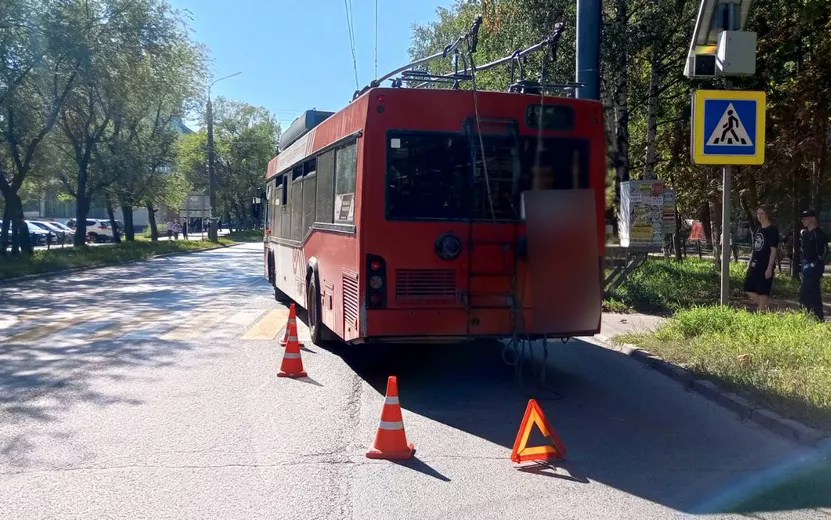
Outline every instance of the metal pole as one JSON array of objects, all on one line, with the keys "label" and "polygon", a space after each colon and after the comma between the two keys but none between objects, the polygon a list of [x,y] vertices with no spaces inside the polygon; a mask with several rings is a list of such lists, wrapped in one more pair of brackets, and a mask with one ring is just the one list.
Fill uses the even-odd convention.
[{"label": "metal pole", "polygon": [[[729,266],[731,246],[730,239],[730,225],[731,199],[730,201],[732,168],[731,166],[723,166],[723,189],[722,212],[722,240],[721,263],[721,280],[720,303],[722,306],[729,305]],[[728,90],[732,88],[732,83],[730,79],[725,79],[725,88]]]},{"label": "metal pole", "polygon": [[216,206],[216,181],[214,140],[213,129],[213,118],[211,96],[211,87],[220,81],[242,74],[242,72],[237,72],[213,81],[208,87],[207,106],[207,134],[209,182],[209,198],[211,213],[210,227],[208,232],[210,240],[214,242],[218,241],[216,226],[213,220]]},{"label": "metal pole", "polygon": [[730,217],[731,205],[730,197],[731,187],[731,176],[732,170],[731,166],[723,166],[723,190],[722,213],[722,240],[721,263],[721,288],[720,301],[721,305],[729,305],[729,267],[731,246],[730,237],[730,225],[731,221]]},{"label": "metal pole", "polygon": [[[212,107],[209,88],[207,107],[207,136],[208,158],[209,194],[209,202],[211,210],[211,217],[213,215],[216,204],[216,181],[215,176],[214,153],[213,118]],[[218,239],[216,229],[213,219],[211,219],[208,234],[209,240],[217,243]]]},{"label": "metal pole", "polygon": [[601,15],[601,0],[577,0],[577,16],[576,53],[577,57],[576,64],[576,81],[585,85],[576,89],[576,98],[600,100],[599,70],[600,66],[600,40],[602,20]]}]

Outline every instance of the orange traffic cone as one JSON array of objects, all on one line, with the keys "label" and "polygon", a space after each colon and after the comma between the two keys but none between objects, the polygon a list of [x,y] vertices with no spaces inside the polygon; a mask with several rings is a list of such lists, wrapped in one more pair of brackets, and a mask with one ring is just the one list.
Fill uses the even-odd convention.
[{"label": "orange traffic cone", "polygon": [[398,395],[397,378],[391,375],[388,379],[385,402],[382,411],[380,423],[373,446],[366,454],[367,458],[384,459],[408,459],[412,457],[415,451],[413,444],[407,442]]},{"label": "orange traffic cone", "polygon": [[307,377],[307,373],[304,370],[302,362],[300,350],[301,344],[298,340],[297,333],[297,327],[295,322],[291,321],[287,324],[288,338],[280,370],[277,377],[285,377],[296,378]]},{"label": "orange traffic cone", "polygon": [[289,324],[294,323],[296,327],[296,312],[295,303],[291,303],[289,315],[287,323],[285,330],[284,336],[280,343],[281,346],[284,347],[287,345],[289,338]]}]

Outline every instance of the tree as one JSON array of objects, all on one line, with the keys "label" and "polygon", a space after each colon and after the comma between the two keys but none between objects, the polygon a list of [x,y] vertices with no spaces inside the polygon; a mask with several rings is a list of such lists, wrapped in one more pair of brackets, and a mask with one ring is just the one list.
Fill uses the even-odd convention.
[{"label": "tree", "polygon": [[[138,165],[139,174],[155,175],[172,156],[169,128],[170,123],[185,110],[185,99],[195,90],[202,64],[195,47],[189,42],[187,30],[179,13],[173,10],[165,0],[99,0],[89,3],[86,16],[89,21],[106,20],[103,28],[86,42],[90,57],[82,64],[80,80],[62,111],[60,125],[67,144],[66,149],[76,163],[76,176],[60,175],[67,190],[77,201],[76,219],[82,223],[88,213],[91,200],[105,191],[123,195],[122,207],[129,207],[140,199],[128,183],[119,190],[114,185],[137,167],[135,162],[146,160],[145,168]],[[74,238],[77,246],[84,244],[83,227],[79,227]],[[145,187],[162,185],[149,178],[139,181]]]},{"label": "tree", "polygon": [[[5,201],[3,224],[0,234],[0,254],[5,254],[10,228],[12,232],[12,250],[15,254],[21,246],[26,253],[31,253],[23,217],[23,209],[19,192],[39,157],[39,148],[57,121],[58,115],[75,83],[79,64],[76,45],[84,29],[76,26],[66,17],[67,11],[63,2],[49,1],[15,1],[0,7],[0,83],[0,130],[3,140],[3,150],[0,155],[0,191]],[[32,17],[34,12],[41,12],[42,16]]]},{"label": "tree", "polygon": [[[249,210],[253,199],[261,197],[263,178],[269,160],[276,155],[280,129],[275,118],[267,109],[219,97],[214,103],[215,125],[215,145],[218,182],[217,196],[227,218],[233,216],[241,227],[253,226],[253,218]],[[208,185],[207,160],[207,136],[204,130],[197,133],[182,136],[178,144],[177,172],[198,190],[206,190]]]},{"label": "tree", "polygon": [[219,167],[219,188],[218,193],[227,216],[233,216],[240,227],[252,227],[253,219],[250,209],[253,199],[259,198],[262,191],[263,177],[270,159],[276,155],[280,129],[275,117],[265,108],[220,98],[216,99],[215,110],[217,121],[215,128],[216,154]]}]

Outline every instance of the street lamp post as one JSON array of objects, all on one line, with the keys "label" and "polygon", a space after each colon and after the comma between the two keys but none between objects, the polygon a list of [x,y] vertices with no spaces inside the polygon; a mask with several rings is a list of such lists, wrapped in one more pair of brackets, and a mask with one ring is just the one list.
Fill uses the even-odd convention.
[{"label": "street lamp post", "polygon": [[209,193],[209,201],[211,213],[210,224],[208,234],[211,241],[218,242],[218,235],[215,221],[216,209],[216,188],[215,157],[213,127],[213,114],[211,96],[211,88],[218,82],[241,74],[243,72],[236,72],[236,73],[220,78],[212,82],[208,88],[208,92],[206,109],[207,113],[207,137],[208,159]]}]

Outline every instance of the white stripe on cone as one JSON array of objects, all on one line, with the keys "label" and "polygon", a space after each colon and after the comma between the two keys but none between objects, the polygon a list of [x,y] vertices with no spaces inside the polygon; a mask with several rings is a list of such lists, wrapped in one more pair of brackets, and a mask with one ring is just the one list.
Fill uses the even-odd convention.
[{"label": "white stripe on cone", "polygon": [[385,399],[385,404],[390,405],[396,404],[395,405],[399,404],[399,400],[398,396],[387,396]]},{"label": "white stripe on cone", "polygon": [[400,430],[404,427],[402,421],[380,421],[379,429],[390,430]]},{"label": "white stripe on cone", "polygon": [[302,356],[298,353],[285,353],[284,356],[284,358],[293,359],[297,359],[301,357]]}]

